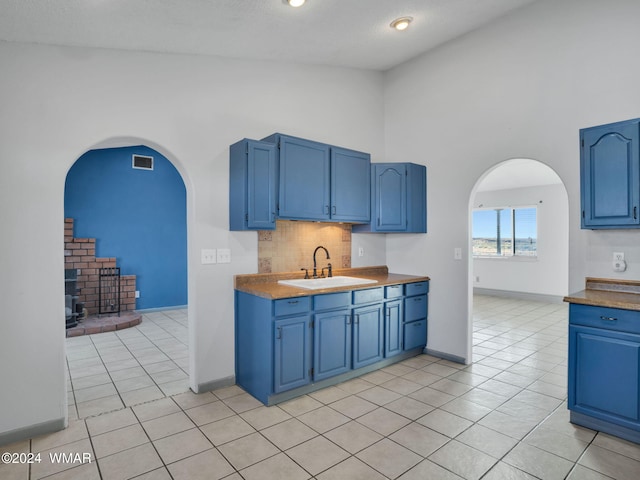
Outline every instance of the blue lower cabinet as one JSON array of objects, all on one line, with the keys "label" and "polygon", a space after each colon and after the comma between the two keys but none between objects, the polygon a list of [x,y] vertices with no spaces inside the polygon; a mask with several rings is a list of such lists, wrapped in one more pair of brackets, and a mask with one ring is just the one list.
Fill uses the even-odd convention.
[{"label": "blue lower cabinet", "polygon": [[640,442],[640,312],[616,309],[584,306],[571,304],[570,309],[568,386],[568,407],[571,413],[571,422],[608,433],[636,442]]},{"label": "blue lower cabinet", "polygon": [[303,316],[278,320],[274,321],[274,389],[276,393],[309,384],[311,380],[311,341],[310,316]]},{"label": "blue lower cabinet", "polygon": [[314,381],[325,379],[351,370],[352,342],[352,325],[350,308],[336,311],[322,313],[314,315]]},{"label": "blue lower cabinet", "polygon": [[359,368],[376,362],[383,359],[384,320],[382,310],[382,304],[373,304],[373,305],[357,308],[353,310],[353,368]]},{"label": "blue lower cabinet", "polygon": [[404,323],[404,350],[409,350],[420,347],[426,346],[427,334],[427,323],[426,319],[412,322]]},{"label": "blue lower cabinet", "polygon": [[391,357],[400,353],[403,351],[403,302],[401,299],[396,301],[386,302],[384,306],[385,312],[385,341],[384,354],[385,358]]},{"label": "blue lower cabinet", "polygon": [[[420,316],[419,320],[407,322],[407,299],[402,293],[401,285],[272,300],[235,290],[235,339],[236,383],[267,406],[358,375],[353,371],[365,367],[362,373],[375,369],[379,361],[381,367],[410,356],[426,345],[427,307],[425,288],[408,288],[419,300],[412,300],[411,316]],[[399,356],[389,362],[384,359]]]}]

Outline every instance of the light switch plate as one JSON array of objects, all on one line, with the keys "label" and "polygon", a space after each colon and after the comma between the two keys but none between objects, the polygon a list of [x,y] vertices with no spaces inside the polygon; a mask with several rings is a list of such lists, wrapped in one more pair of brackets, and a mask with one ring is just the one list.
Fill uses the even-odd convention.
[{"label": "light switch plate", "polygon": [[215,264],[216,262],[217,257],[216,253],[216,249],[202,249],[201,252],[201,264],[205,265],[206,264]]},{"label": "light switch plate", "polygon": [[217,249],[217,263],[230,263],[231,261],[231,254],[230,249]]}]

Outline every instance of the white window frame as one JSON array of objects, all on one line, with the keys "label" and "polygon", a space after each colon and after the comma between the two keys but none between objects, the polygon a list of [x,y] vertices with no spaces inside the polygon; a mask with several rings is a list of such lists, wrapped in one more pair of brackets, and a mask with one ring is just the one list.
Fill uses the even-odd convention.
[{"label": "white window frame", "polygon": [[[539,228],[538,205],[505,206],[481,207],[473,208],[472,213],[472,255],[474,259],[501,259],[524,260],[534,261],[538,259],[538,239]],[[491,211],[502,210],[511,210],[511,230],[509,233],[511,241],[511,251],[507,254],[479,254],[475,253],[473,248],[474,236],[473,214],[477,211]],[[530,255],[518,254],[515,250],[515,232],[516,228],[515,219],[515,214],[516,210],[523,210],[525,209],[535,209],[536,215],[536,247],[535,254]],[[505,234],[501,234],[501,238],[505,238]],[[497,230],[496,232],[496,240],[497,238]],[[501,233],[506,233],[502,230]]]}]

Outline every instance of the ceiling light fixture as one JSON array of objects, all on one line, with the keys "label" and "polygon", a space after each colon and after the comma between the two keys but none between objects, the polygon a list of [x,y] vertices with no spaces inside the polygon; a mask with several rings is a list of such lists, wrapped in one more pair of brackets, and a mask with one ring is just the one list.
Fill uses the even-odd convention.
[{"label": "ceiling light fixture", "polygon": [[408,28],[409,24],[412,22],[413,18],[409,16],[405,16],[407,17],[401,17],[394,20],[390,25],[393,28],[397,30],[402,31]]},{"label": "ceiling light fixture", "polygon": [[290,6],[294,7],[298,7],[302,6],[305,2],[307,0],[287,0],[287,2]]}]

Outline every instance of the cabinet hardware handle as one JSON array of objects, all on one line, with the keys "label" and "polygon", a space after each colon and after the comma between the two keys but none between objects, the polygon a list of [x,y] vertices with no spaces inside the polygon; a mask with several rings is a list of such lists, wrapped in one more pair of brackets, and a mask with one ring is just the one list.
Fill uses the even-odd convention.
[{"label": "cabinet hardware handle", "polygon": [[326,212],[325,212],[328,216],[329,212],[330,214],[329,205],[325,205],[325,208]]},{"label": "cabinet hardware handle", "polygon": [[359,316],[361,315],[357,314],[356,314],[354,319],[354,323],[357,324],[359,324]]},{"label": "cabinet hardware handle", "polygon": [[637,206],[634,206],[633,211],[633,218],[634,220],[637,219]]},{"label": "cabinet hardware handle", "polygon": [[275,222],[275,212],[271,212],[272,218],[272,222]]},{"label": "cabinet hardware handle", "polygon": [[617,318],[614,317],[600,316],[601,319],[605,321],[617,321]]},{"label": "cabinet hardware handle", "polygon": [[291,304],[296,304],[300,302],[297,300],[289,300],[288,303]]},{"label": "cabinet hardware handle", "polygon": [[282,327],[277,327],[278,332],[277,333],[276,339],[281,339],[282,337]]},{"label": "cabinet hardware handle", "polygon": [[416,327],[420,327],[422,322],[417,322],[412,326]]},{"label": "cabinet hardware handle", "polygon": [[346,325],[351,325],[351,316],[349,315],[345,315],[346,323]]},{"label": "cabinet hardware handle", "polygon": [[423,297],[416,297],[415,296],[414,301],[421,301]]},{"label": "cabinet hardware handle", "polygon": [[336,215],[336,206],[334,206],[336,205],[332,206],[332,215]]}]

